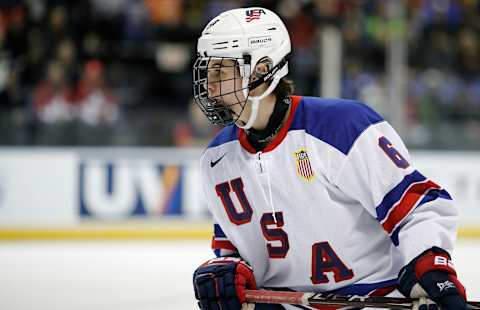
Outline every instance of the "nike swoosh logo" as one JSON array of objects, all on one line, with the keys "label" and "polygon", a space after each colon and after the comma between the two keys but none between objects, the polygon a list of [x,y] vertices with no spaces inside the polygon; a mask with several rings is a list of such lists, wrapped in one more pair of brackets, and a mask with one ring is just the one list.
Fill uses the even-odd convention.
[{"label": "nike swoosh logo", "polygon": [[215,161],[211,161],[210,164],[211,168],[212,168],[216,165],[223,159],[226,154],[226,153],[224,154],[219,158]]}]

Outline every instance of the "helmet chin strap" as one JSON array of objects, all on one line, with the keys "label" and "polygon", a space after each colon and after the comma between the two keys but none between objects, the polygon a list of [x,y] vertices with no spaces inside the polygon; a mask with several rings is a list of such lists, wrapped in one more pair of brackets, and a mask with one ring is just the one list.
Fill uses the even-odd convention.
[{"label": "helmet chin strap", "polygon": [[271,83],[265,92],[259,96],[252,97],[248,97],[247,101],[251,101],[251,111],[249,119],[246,124],[242,126],[237,124],[237,128],[238,127],[246,130],[251,128],[253,125],[257,117],[260,104],[260,101],[273,92],[273,91],[279,82],[280,78],[277,74],[273,79]]}]

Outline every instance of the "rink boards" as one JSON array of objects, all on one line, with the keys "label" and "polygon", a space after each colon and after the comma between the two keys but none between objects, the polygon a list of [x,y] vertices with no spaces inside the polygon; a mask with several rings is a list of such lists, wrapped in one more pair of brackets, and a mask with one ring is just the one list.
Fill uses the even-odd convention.
[{"label": "rink boards", "polygon": [[[200,149],[145,148],[0,148],[0,239],[6,240],[27,239],[208,239],[212,235],[208,212],[203,198],[199,174]],[[423,151],[412,153],[413,161],[417,169],[448,190],[455,200],[461,214],[460,237],[480,237],[480,153],[470,152],[443,152]]]}]

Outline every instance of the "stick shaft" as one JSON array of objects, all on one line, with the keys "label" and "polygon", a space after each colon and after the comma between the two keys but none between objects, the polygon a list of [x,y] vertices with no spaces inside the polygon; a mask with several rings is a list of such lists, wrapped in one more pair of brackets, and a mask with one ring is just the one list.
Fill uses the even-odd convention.
[{"label": "stick shaft", "polygon": [[298,292],[279,291],[257,290],[246,290],[246,298],[248,302],[261,303],[269,303],[278,304],[280,303],[289,304],[308,305],[309,303],[308,298],[314,295],[310,293]]},{"label": "stick shaft", "polygon": [[[361,307],[391,308],[400,309],[412,309],[412,304],[415,299],[407,298],[403,298],[376,296],[344,296],[332,294],[327,294],[307,292],[270,291],[266,290],[246,290],[246,296],[247,302],[254,303],[286,304],[309,305],[333,305],[338,306]],[[468,302],[468,309],[480,309],[480,302]]]}]

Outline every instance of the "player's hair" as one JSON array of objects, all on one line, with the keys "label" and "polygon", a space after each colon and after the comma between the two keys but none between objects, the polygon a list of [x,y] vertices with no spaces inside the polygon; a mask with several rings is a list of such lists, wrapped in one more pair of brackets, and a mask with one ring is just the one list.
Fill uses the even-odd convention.
[{"label": "player's hair", "polygon": [[281,98],[287,96],[292,95],[294,91],[295,85],[293,81],[287,78],[283,77],[284,78],[281,78],[278,84],[274,90],[273,93],[276,97],[277,98]]}]

